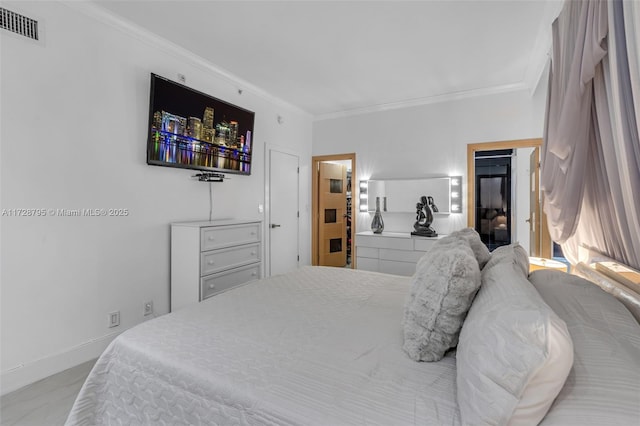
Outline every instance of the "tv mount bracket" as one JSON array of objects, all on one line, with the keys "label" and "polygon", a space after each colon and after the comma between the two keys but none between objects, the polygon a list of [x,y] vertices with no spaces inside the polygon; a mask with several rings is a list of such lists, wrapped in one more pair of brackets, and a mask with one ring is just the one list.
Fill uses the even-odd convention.
[{"label": "tv mount bracket", "polygon": [[220,173],[208,172],[204,172],[191,176],[194,178],[198,178],[199,181],[204,182],[223,182],[225,178],[225,175]]}]

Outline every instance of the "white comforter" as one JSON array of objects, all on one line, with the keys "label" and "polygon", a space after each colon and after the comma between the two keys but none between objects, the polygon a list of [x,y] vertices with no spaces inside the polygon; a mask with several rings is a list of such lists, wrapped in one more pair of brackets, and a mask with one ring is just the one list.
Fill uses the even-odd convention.
[{"label": "white comforter", "polygon": [[68,425],[130,424],[177,425],[217,424],[282,425],[341,425],[345,424],[388,425],[456,425],[460,423],[455,391],[455,358],[451,355],[436,363],[416,363],[403,353],[401,323],[404,300],[408,292],[409,278],[335,268],[305,267],[291,274],[258,281],[216,296],[192,307],[147,322],[124,333],[113,342],[98,361],[82,389],[67,421]]}]

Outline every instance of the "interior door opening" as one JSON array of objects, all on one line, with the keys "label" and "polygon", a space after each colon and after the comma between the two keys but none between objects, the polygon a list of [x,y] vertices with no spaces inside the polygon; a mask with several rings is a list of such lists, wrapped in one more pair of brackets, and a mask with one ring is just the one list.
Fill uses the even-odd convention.
[{"label": "interior door opening", "polygon": [[477,152],[475,158],[475,180],[476,184],[475,193],[475,228],[484,243],[492,251],[499,246],[511,244],[512,238],[512,225],[513,219],[512,196],[512,163],[513,149],[496,150]]},{"label": "interior door opening", "polygon": [[312,158],[312,265],[354,268],[352,251],[353,231],[355,227],[355,218],[352,214],[352,195],[353,179],[355,175],[355,154],[326,155]]},{"label": "interior door opening", "polygon": [[[484,226],[490,236],[493,229],[493,240],[489,239],[489,244],[497,246],[504,244],[504,230],[510,230],[510,242],[518,242],[529,251],[529,256],[551,257],[552,244],[546,224],[546,217],[542,211],[540,195],[538,190],[539,182],[538,174],[539,166],[538,148],[542,145],[542,138],[535,139],[527,139],[477,143],[467,145],[467,193],[466,201],[467,211],[467,226],[482,230],[481,220],[485,219]],[[513,154],[511,168],[511,193],[502,187],[502,181],[498,182],[489,180],[494,187],[499,186],[505,197],[504,207],[509,207],[513,213],[507,214],[506,209],[503,217],[495,218],[502,215],[502,209],[496,207],[492,213],[489,208],[493,206],[493,202],[498,200],[489,200],[488,206],[483,207],[483,203],[478,203],[478,191],[476,167],[476,156],[481,157],[492,156],[487,152],[511,150]],[[506,203],[507,195],[511,197],[510,206]],[[479,207],[488,210],[478,211]]]}]

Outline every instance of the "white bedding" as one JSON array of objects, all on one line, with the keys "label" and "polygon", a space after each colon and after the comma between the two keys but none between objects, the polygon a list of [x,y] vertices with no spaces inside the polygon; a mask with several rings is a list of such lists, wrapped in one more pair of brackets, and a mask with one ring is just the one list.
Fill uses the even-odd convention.
[{"label": "white bedding", "polygon": [[460,423],[455,390],[455,358],[450,354],[437,363],[416,363],[402,351],[402,317],[410,278],[335,268],[305,267],[291,274],[258,281],[216,296],[190,308],[157,318],[127,331],[114,341],[98,361],[82,389],[67,421],[67,425],[131,424],[178,425],[219,424],[280,425],[340,425],[344,424],[389,425],[456,425]]},{"label": "white bedding", "polygon": [[530,279],[545,301],[566,323],[574,344],[574,364],[564,386],[541,425],[567,425],[598,426],[605,425],[640,426],[640,326],[631,314],[618,300],[595,285],[579,277],[550,270],[539,270],[530,275]]},{"label": "white bedding", "polygon": [[[88,377],[70,413],[67,425],[100,425],[104,424],[159,425],[457,425],[461,423],[456,392],[456,360],[451,352],[439,362],[414,362],[402,351],[402,316],[411,278],[336,268],[306,267],[292,273],[247,284],[180,311],[149,321],[125,332],[108,347]],[[556,271],[536,271],[529,278],[549,305],[566,323],[574,345],[574,363],[566,383],[541,424],[569,426],[637,425],[640,420],[640,326],[622,304],[596,286],[576,277]]]}]

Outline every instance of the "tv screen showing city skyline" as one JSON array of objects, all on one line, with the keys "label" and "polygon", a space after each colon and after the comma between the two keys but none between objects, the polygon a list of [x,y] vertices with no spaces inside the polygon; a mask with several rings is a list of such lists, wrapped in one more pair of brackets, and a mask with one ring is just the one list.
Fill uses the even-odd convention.
[{"label": "tv screen showing city skyline", "polygon": [[253,142],[254,113],[152,73],[151,78],[149,132],[147,147],[147,164],[225,173],[223,172],[251,175],[251,162]]}]

